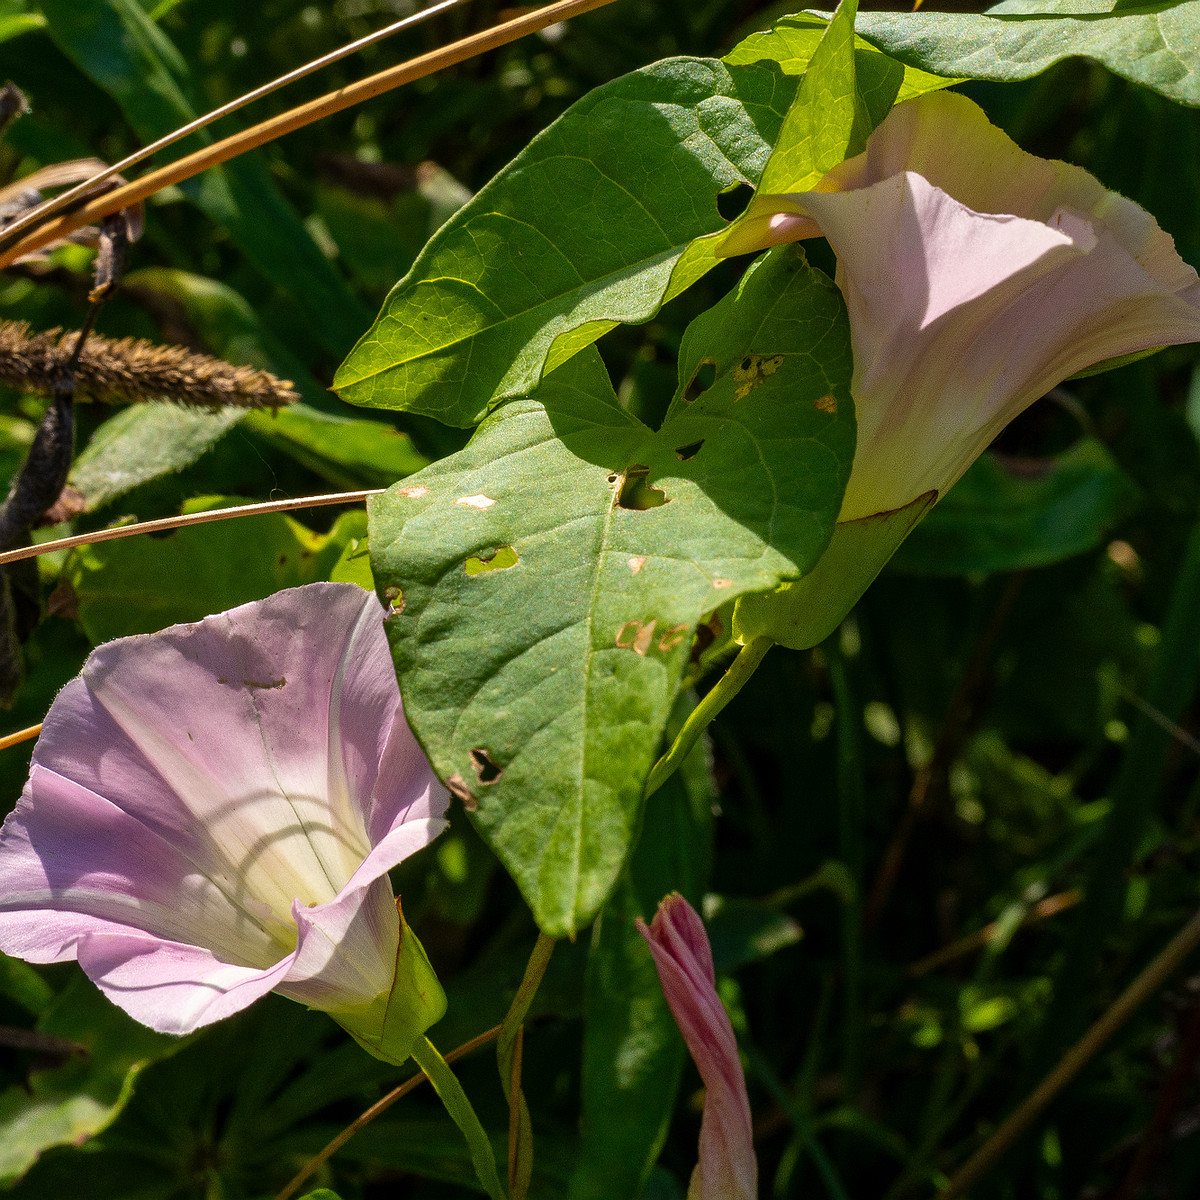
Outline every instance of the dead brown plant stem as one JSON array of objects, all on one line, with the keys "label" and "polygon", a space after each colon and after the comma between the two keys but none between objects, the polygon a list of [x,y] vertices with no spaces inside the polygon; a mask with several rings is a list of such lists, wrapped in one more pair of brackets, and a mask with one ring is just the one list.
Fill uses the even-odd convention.
[{"label": "dead brown plant stem", "polygon": [[[298,1172],[276,1196],[274,1200],[290,1200],[309,1177],[358,1132],[398,1100],[412,1091],[428,1078],[423,1072],[418,1072],[383,1097],[352,1122],[334,1138]],[[493,1040],[500,1034],[501,1026],[497,1025],[451,1051],[444,1056],[448,1064],[454,1062]]]},{"label": "dead brown plant stem", "polygon": [[[987,945],[996,938],[1001,929],[1001,922],[991,922],[974,933],[964,936],[939,950],[911,964],[905,973],[911,978],[918,978],[940,967]],[[1018,928],[1023,928],[1068,910],[1078,904],[1083,899],[1083,890],[1071,889],[1045,898],[1032,907],[1021,920]]]},{"label": "dead brown plant stem", "polygon": [[6,749],[39,736],[42,728],[41,724],[39,723],[0,738],[0,750]]},{"label": "dead brown plant stem", "polygon": [[85,203],[71,213],[50,220],[0,253],[0,268],[64,236],[212,167],[293,131],[396,88],[516,40],[525,35],[614,2],[610,0],[561,0],[404,62],[239,132]]},{"label": "dead brown plant stem", "polygon": [[143,534],[156,533],[219,520],[270,513],[294,511],[313,507],[359,503],[387,489],[369,489],[360,491],[318,495],[263,502],[162,518],[80,534],[15,549],[0,553],[0,566],[13,562],[60,550]]},{"label": "dead brown plant stem", "polygon": [[916,773],[905,813],[883,857],[864,911],[863,924],[866,930],[872,929],[881,916],[899,877],[912,834],[925,808],[934,784],[941,781],[961,749],[970,728],[996,643],[1024,583],[1028,572],[1018,571],[1010,576],[973,651],[969,664],[951,699],[929,762]]}]

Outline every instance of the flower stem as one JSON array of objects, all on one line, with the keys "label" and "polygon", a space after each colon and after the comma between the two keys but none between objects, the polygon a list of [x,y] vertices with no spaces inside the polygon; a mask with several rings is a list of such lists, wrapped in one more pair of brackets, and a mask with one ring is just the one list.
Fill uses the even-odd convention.
[{"label": "flower stem", "polygon": [[413,1059],[429,1079],[447,1111],[466,1139],[474,1168],[478,1178],[491,1200],[508,1200],[498,1175],[493,1149],[486,1133],[458,1080],[441,1055],[426,1036],[419,1039],[413,1051]]},{"label": "flower stem", "polygon": [[985,1176],[1062,1090],[1070,1083],[1142,1004],[1159,989],[1169,976],[1200,943],[1200,911],[1196,911],[1187,924],[1137,977],[1040,1084],[1005,1121],[950,1181],[936,1200],[954,1200],[969,1193]]},{"label": "flower stem", "polygon": [[766,634],[753,639],[744,646],[724,674],[690,713],[673,744],[654,766],[650,773],[645,790],[646,798],[655,793],[681,765],[705,729],[742,688],[752,675],[774,642]]},{"label": "flower stem", "polygon": [[[304,1182],[360,1130],[389,1108],[393,1104],[428,1079],[424,1071],[419,1071],[383,1097],[342,1130],[295,1175],[273,1200],[289,1200],[297,1193]],[[501,1027],[497,1025],[456,1048],[445,1056],[445,1062],[450,1063],[472,1052],[498,1036]]]},{"label": "flower stem", "polygon": [[508,1180],[510,1200],[524,1200],[532,1174],[533,1146],[532,1128],[528,1108],[520,1085],[523,1023],[542,979],[554,948],[555,940],[540,932],[523,978],[508,1012],[501,1025],[497,1045],[497,1062],[504,1092],[510,1109]]}]

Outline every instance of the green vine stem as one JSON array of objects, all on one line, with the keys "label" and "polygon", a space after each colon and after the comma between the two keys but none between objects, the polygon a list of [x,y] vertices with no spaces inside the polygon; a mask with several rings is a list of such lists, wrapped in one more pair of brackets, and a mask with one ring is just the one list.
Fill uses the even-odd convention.
[{"label": "green vine stem", "polygon": [[520,985],[508,1012],[501,1024],[497,1045],[497,1062],[503,1090],[510,1107],[510,1123],[508,1176],[510,1200],[524,1200],[532,1177],[533,1141],[531,1120],[520,1082],[523,1023],[546,970],[556,941],[543,933],[539,934]]},{"label": "green vine stem", "polygon": [[1046,1078],[1001,1125],[938,1195],[937,1200],[953,1200],[966,1195],[977,1185],[1053,1100],[1080,1072],[1145,1001],[1157,991],[1174,971],[1200,943],[1200,913],[1199,909],[1186,925],[1135,979],[1074,1047],[1068,1051]]},{"label": "green vine stem", "polygon": [[451,1117],[466,1139],[474,1168],[478,1178],[491,1200],[508,1200],[498,1175],[493,1149],[486,1133],[458,1080],[442,1056],[428,1038],[420,1038],[412,1053],[413,1059],[428,1078]]},{"label": "green vine stem", "polygon": [[646,798],[656,792],[681,765],[705,729],[742,688],[752,675],[774,642],[769,636],[760,635],[744,645],[737,656],[714,686],[699,702],[689,715],[673,744],[654,766],[650,773],[645,790]]}]

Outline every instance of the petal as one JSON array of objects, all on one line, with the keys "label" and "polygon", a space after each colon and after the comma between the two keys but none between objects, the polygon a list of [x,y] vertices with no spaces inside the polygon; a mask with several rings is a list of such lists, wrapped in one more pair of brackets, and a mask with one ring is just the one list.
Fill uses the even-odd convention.
[{"label": "petal", "polygon": [[[363,711],[372,708],[377,740],[384,739],[399,700],[383,701],[381,689],[396,693],[394,675],[385,654],[359,655],[363,643],[376,635],[382,645],[381,614],[376,599],[352,585],[314,584],[159,634],[116,641],[97,650],[51,708],[34,758],[100,795],[120,796],[122,807],[181,849],[211,877],[230,875],[288,921],[293,897],[316,903],[336,896],[368,850],[364,816],[373,780]],[[331,699],[340,678],[348,688],[340,706]]]},{"label": "petal", "polygon": [[1105,227],[1069,210],[1059,210],[1048,223],[975,212],[910,171],[857,191],[811,195],[808,201],[838,256],[838,281],[850,313],[855,364],[852,387],[858,422],[858,449],[839,520],[850,521],[900,508],[932,489],[943,495],[999,431],[1022,410],[1067,376],[1106,357],[1200,338],[1200,307],[1161,286]]},{"label": "petal", "polygon": [[291,924],[281,927],[267,908],[238,893],[236,879],[223,879],[224,888],[187,859],[185,852],[104,798],[36,763],[18,805],[0,830],[0,862],[3,866],[3,888],[0,892],[0,950],[42,962],[75,958],[75,944],[92,932],[126,928],[174,941],[206,945],[231,963],[264,969],[290,951],[296,934]]},{"label": "petal", "polygon": [[754,1154],[749,1103],[732,1026],[716,991],[711,949],[700,918],[682,897],[675,893],[663,900],[649,929],[639,920],[638,927],[650,945],[665,997],[706,1087],[701,1129],[699,1160],[689,1191],[689,1200],[754,1200],[757,1195],[757,1166]]},{"label": "petal", "polygon": [[218,959],[211,951],[128,930],[121,932],[101,933],[81,938],[78,948],[79,965],[108,998],[140,1022],[164,1033],[184,1034],[240,1011],[276,987],[286,972],[291,956],[265,970],[229,964]]}]

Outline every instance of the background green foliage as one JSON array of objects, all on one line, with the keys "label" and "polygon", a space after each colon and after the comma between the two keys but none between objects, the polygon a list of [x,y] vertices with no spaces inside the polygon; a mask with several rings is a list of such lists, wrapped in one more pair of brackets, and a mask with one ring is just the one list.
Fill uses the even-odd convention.
[{"label": "background green foliage", "polygon": [[[625,651],[608,708],[628,737],[605,744],[595,723],[480,797],[480,825],[522,890],[456,806],[449,835],[397,873],[407,912],[447,986],[451,1010],[433,1034],[446,1051],[502,1017],[536,933],[526,900],[553,931],[581,930],[557,949],[525,1039],[525,1085],[537,1137],[535,1196],[680,1198],[696,1156],[696,1085],[631,922],[674,886],[705,906],[724,992],[746,1054],[765,1196],[929,1196],[1196,906],[1200,819],[1194,699],[1200,602],[1200,392],[1189,347],[1062,387],[1018,421],[916,533],[835,638],[812,654],[774,650],[683,771],[640,813],[628,781],[683,717],[689,698],[671,699],[688,641],[655,658]],[[624,1],[327,121],[151,201],[127,286],[104,311],[101,331],[196,346],[294,379],[304,404],[278,417],[209,418],[151,406],[115,414],[85,409],[74,480],[87,505],[74,530],[248,498],[389,485],[423,469],[429,496],[379,500],[374,558],[380,585],[400,588],[412,618],[474,602],[451,679],[436,675],[416,637],[394,635],[409,705],[433,727],[447,689],[497,678],[499,658],[532,642],[545,618],[576,629],[579,613],[554,609],[572,564],[562,546],[527,538],[578,513],[595,524],[595,498],[639,463],[672,503],[618,514],[659,528],[663,547],[701,526],[690,564],[723,556],[734,525],[746,561],[708,573],[751,591],[812,560],[836,507],[837,477],[804,509],[811,527],[779,545],[680,448],[711,439],[740,346],[727,299],[717,326],[731,341],[684,433],[678,400],[716,336],[703,314],[739,282],[747,260],[718,261],[703,240],[737,215],[766,160],[821,26],[802,16],[712,62],[787,8],[726,0]],[[277,998],[182,1043],[130,1027],[72,967],[38,970],[0,959],[0,1182],[17,1196],[268,1197],[336,1131],[398,1080],[316,1016]],[[1195,0],[1073,21],[1074,33],[1039,15],[861,15],[854,65],[870,118],[933,81],[921,69],[1001,80],[964,86],[1027,150],[1077,161],[1154,212],[1189,262],[1200,266],[1199,132],[1195,105]],[[85,153],[107,158],[395,16],[396,3],[207,0],[0,0],[0,73],[25,89],[34,107],[0,142],[0,181]],[[40,561],[48,615],[27,647],[29,677],[5,728],[35,723],[96,640],[193,618],[313,577],[370,580],[362,511],[331,510],[93,547]],[[1197,1012],[1198,980],[1182,978],[1147,1008],[978,1194],[997,1197],[1117,1195]],[[461,1138],[430,1098],[415,1094],[351,1141],[320,1180],[344,1198],[457,1196],[475,1186]],[[91,256],[73,247],[0,279],[0,314],[45,328],[81,320]],[[602,835],[593,856],[545,885],[532,882],[531,831],[500,802],[516,785]],[[481,24],[500,7],[487,0],[264,102],[259,117]],[[569,240],[617,211],[555,162],[591,138],[591,163],[662,208],[655,228],[626,220],[605,244]],[[486,691],[461,738],[422,733],[438,766],[474,782],[471,751],[482,745],[507,771],[532,722],[502,728]],[[1200,1138],[1189,1076],[1150,1167],[1155,1195],[1188,1196],[1200,1188]],[[413,264],[425,309],[463,339],[435,359],[387,349],[382,334],[416,303],[390,288]],[[577,405],[602,414],[616,434],[533,485],[504,467],[519,450],[559,454]],[[688,570],[647,558],[607,600],[678,603],[689,630],[711,607],[687,592]],[[0,465],[12,472],[32,435],[40,403],[10,391],[0,396]],[[507,1114],[486,1052],[462,1063],[463,1082],[502,1152]],[[590,806],[546,782],[586,734],[605,803]],[[422,526],[437,489],[514,501]],[[803,328],[781,349],[794,387],[845,388],[806,360]],[[454,310],[452,282],[484,279],[498,322]],[[848,405],[823,424],[832,477],[848,462]],[[537,395],[500,407],[465,450],[465,426],[573,354]],[[505,232],[531,196],[542,205],[533,250]],[[620,529],[596,532],[605,570],[630,571]],[[20,792],[28,747],[0,756],[6,804]],[[327,389],[381,304],[381,322],[342,370],[351,409]],[[531,253],[528,274],[502,269],[495,247]],[[472,198],[517,155],[528,172]],[[721,637],[684,674],[703,688]],[[801,462],[790,453],[768,469],[794,486]],[[365,382],[387,370],[411,381],[384,394]],[[508,546],[517,565],[470,572]]]}]

